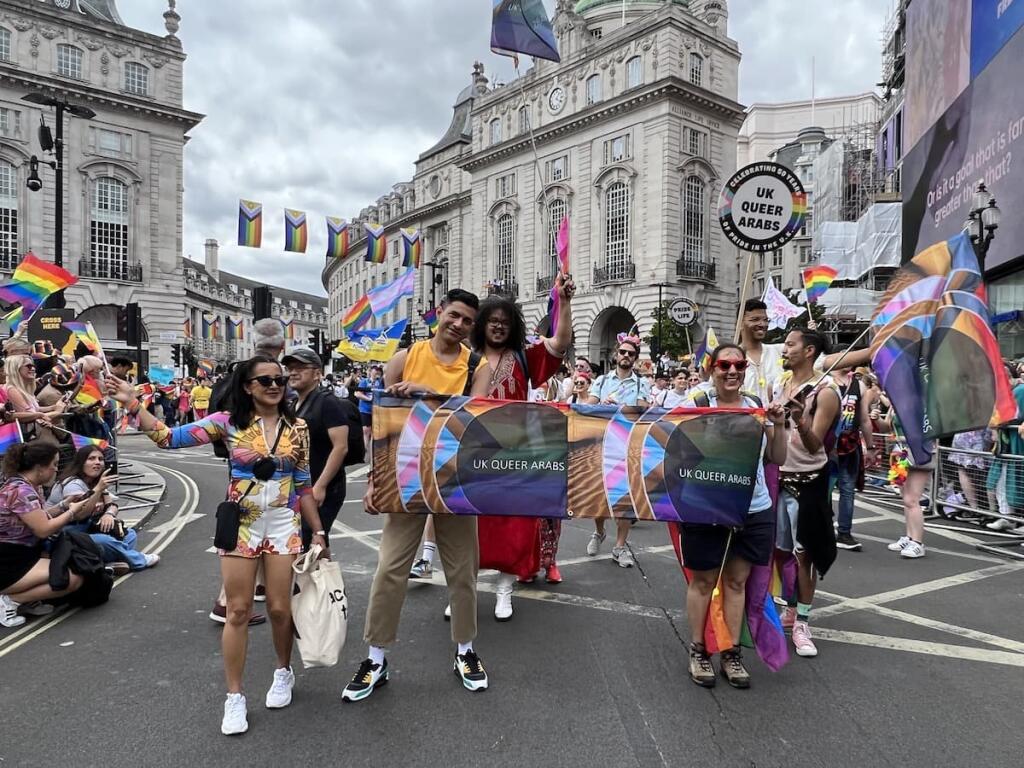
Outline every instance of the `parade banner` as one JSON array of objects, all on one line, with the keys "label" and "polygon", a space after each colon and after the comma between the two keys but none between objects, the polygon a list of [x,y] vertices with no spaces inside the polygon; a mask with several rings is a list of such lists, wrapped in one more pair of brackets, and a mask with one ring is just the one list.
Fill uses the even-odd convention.
[{"label": "parade banner", "polygon": [[512,402],[482,398],[429,396],[413,400],[376,395],[373,410],[373,475],[375,504],[382,512],[580,518],[623,518],[736,526],[745,522],[755,485],[763,433],[764,411],[739,409],[670,409]]}]

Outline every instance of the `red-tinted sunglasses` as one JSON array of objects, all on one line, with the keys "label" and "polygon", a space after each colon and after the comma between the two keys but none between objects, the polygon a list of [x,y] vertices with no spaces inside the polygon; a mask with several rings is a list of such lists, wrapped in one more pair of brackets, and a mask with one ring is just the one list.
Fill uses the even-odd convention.
[{"label": "red-tinted sunglasses", "polygon": [[744,373],[748,365],[748,361],[744,360],[719,360],[715,362],[715,366],[721,373],[728,373],[731,369],[735,369],[738,373]]}]

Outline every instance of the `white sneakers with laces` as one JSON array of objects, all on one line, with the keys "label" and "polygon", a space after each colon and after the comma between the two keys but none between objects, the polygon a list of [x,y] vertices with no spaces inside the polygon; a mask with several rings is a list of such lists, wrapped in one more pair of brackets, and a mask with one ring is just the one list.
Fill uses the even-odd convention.
[{"label": "white sneakers with laces", "polygon": [[911,541],[910,537],[903,535],[896,541],[886,546],[889,551],[898,552],[902,551]]},{"label": "white sneakers with laces", "polygon": [[239,693],[229,693],[226,697],[221,731],[225,735],[235,735],[244,733],[248,730],[246,700],[244,695]]},{"label": "white sneakers with laces", "polygon": [[292,702],[292,692],[296,678],[291,668],[280,668],[275,670],[272,684],[266,695],[265,705],[269,709],[275,709],[287,707]]},{"label": "white sneakers with laces", "polygon": [[11,628],[18,627],[25,624],[26,620],[24,616],[19,616],[18,613],[19,604],[14,601],[6,595],[0,595],[0,626]]},{"label": "white sneakers with laces", "polygon": [[591,536],[587,546],[586,552],[588,556],[593,557],[599,553],[601,545],[605,538],[605,534],[599,534],[595,532]]},{"label": "white sneakers with laces", "polygon": [[911,540],[900,552],[900,556],[904,558],[913,559],[924,557],[926,554],[926,548],[922,543]]}]

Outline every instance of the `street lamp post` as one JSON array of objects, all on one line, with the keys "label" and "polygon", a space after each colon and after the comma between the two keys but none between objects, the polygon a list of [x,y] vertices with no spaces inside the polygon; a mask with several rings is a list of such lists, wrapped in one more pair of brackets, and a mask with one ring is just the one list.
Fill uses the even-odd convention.
[{"label": "street lamp post", "polygon": [[[42,121],[39,131],[40,148],[44,152],[53,152],[54,160],[49,163],[55,172],[55,210],[54,265],[63,267],[64,169],[64,118],[65,112],[74,117],[89,119],[95,118],[95,112],[90,108],[69,102],[66,97],[60,98],[36,92],[24,96],[21,100],[41,106],[55,106],[56,137],[52,139],[48,128]],[[27,185],[31,191],[40,191],[43,185],[37,173],[39,159],[33,155],[31,159],[31,170]],[[63,290],[51,295],[45,305],[53,308],[62,308],[65,304]]]},{"label": "street lamp post", "polygon": [[982,181],[978,183],[972,202],[972,208],[965,223],[964,229],[968,232],[978,258],[981,272],[983,277],[985,272],[985,260],[996,231],[1000,224],[1002,214],[993,196]]},{"label": "street lamp post", "polygon": [[[428,261],[423,265],[431,270],[431,309],[437,308],[436,291],[436,286],[443,284],[444,278],[443,272],[447,266],[445,262],[436,263],[438,262]],[[440,275],[436,274],[439,269],[443,273]]]},{"label": "street lamp post", "polygon": [[658,327],[658,349],[657,353],[659,357],[664,352],[663,343],[663,325],[667,314],[664,310],[663,303],[663,288],[672,287],[672,284],[660,282],[649,286],[658,288],[658,309],[657,313]]}]

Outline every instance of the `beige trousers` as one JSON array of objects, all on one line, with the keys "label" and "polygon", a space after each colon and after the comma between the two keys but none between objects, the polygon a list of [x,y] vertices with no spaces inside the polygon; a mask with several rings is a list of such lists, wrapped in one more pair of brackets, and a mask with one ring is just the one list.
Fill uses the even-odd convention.
[{"label": "beige trousers", "polygon": [[[385,519],[377,568],[371,588],[363,638],[370,646],[387,647],[395,641],[411,568],[419,548],[426,519],[426,515],[396,513],[383,515]],[[434,515],[434,525],[437,547],[445,572],[451,608],[451,636],[455,643],[470,643],[477,635],[477,596],[476,585],[479,566],[479,542],[476,516]]]}]

